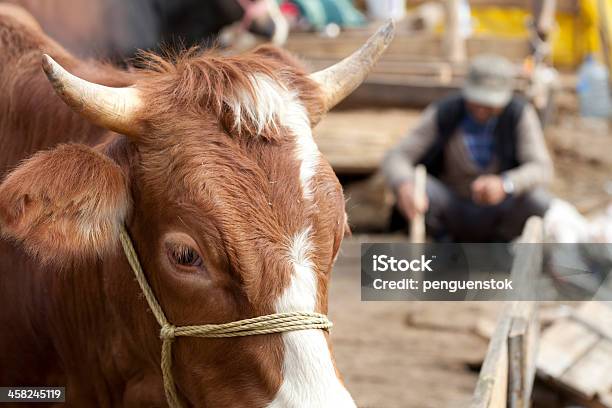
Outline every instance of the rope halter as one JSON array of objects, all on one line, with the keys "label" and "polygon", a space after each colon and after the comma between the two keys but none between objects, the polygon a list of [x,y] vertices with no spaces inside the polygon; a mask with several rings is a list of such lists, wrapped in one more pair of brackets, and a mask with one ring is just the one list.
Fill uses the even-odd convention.
[{"label": "rope halter", "polygon": [[170,407],[181,407],[172,373],[172,344],[175,338],[182,336],[212,338],[237,337],[286,332],[291,331],[317,329],[327,330],[333,326],[325,315],[313,312],[297,312],[277,313],[221,324],[211,324],[188,326],[175,326],[169,323],[147,280],[127,230],[123,226],[120,231],[120,240],[125,254],[148,304],[161,328],[159,336],[162,341],[161,360],[161,368],[166,398]]}]

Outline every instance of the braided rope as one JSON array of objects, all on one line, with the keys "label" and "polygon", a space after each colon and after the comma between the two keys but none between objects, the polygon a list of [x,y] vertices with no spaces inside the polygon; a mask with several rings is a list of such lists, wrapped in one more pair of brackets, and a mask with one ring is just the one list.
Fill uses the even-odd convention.
[{"label": "braided rope", "polygon": [[226,338],[287,332],[292,331],[318,329],[327,330],[333,326],[325,315],[313,312],[291,312],[271,314],[222,324],[211,324],[177,327],[169,323],[146,278],[131,240],[126,229],[122,227],[120,231],[120,241],[127,259],[149,306],[161,328],[159,337],[162,341],[161,360],[161,368],[165,393],[170,407],[181,407],[180,401],[172,373],[172,344],[176,337]]}]

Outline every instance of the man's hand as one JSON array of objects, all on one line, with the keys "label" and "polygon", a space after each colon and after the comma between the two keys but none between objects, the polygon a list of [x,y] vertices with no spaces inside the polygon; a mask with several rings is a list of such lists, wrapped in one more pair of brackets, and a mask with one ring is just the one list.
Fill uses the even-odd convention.
[{"label": "man's hand", "polygon": [[495,175],[483,175],[474,180],[471,186],[473,202],[483,205],[496,205],[503,201],[506,197],[506,193],[504,190],[502,177]]},{"label": "man's hand", "polygon": [[412,182],[408,181],[401,184],[397,189],[397,202],[399,209],[406,218],[412,220],[417,213],[422,214],[427,211],[429,204],[427,196],[425,196],[422,202],[415,203],[414,186]]}]

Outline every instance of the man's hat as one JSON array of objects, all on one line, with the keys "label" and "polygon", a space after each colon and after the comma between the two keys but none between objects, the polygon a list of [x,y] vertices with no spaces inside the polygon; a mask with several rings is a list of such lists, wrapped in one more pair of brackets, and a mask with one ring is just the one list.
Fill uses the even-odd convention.
[{"label": "man's hat", "polygon": [[468,75],[463,88],[463,93],[464,97],[467,101],[493,107],[503,107],[509,102],[512,97],[514,86],[515,70],[512,64],[506,59],[500,56],[494,55],[482,55],[474,58],[471,64]]}]

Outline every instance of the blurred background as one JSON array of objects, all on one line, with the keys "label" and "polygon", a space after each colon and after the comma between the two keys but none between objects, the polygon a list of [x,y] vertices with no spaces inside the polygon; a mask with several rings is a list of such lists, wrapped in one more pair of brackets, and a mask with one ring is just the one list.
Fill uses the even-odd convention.
[{"label": "blurred background", "polygon": [[[612,33],[612,0],[371,0],[365,1],[297,0],[278,3],[291,28],[284,47],[302,58],[312,70],[324,68],[355,50],[386,18],[397,20],[397,36],[364,84],[321,122],[315,130],[316,141],[344,185],[353,237],[346,238],[333,275],[329,314],[336,324],[332,336],[340,370],[360,407],[449,407],[507,406],[505,401],[498,404],[478,402],[479,372],[504,305],[492,302],[361,302],[359,298],[360,243],[369,242],[407,241],[407,233],[390,233],[389,225],[395,198],[379,169],[386,153],[417,126],[426,107],[462,89],[474,56],[493,53],[512,62],[516,74],[515,93],[527,99],[536,108],[555,170],[550,189],[554,202],[544,219],[544,242],[612,243],[612,135],[610,131],[610,61]],[[609,302],[547,302],[539,305],[540,343],[535,370],[537,374],[531,400],[534,407],[612,407],[612,310]],[[590,275],[561,283],[578,291],[607,280],[607,288],[612,288],[607,260],[603,276]],[[555,271],[544,269],[543,273],[555,280]]]},{"label": "blurred background", "polygon": [[[130,64],[138,49],[162,50],[197,45],[220,47],[222,53],[238,53],[266,42],[273,42],[299,56],[311,71],[326,67],[355,51],[383,21],[391,18],[397,21],[397,36],[366,81],[314,129],[317,143],[344,185],[352,237],[346,238],[333,275],[330,299],[330,315],[336,326],[332,334],[338,366],[359,407],[464,407],[472,405],[478,377],[501,305],[493,302],[360,302],[360,242],[406,241],[406,232],[390,233],[389,224],[395,199],[379,169],[386,152],[414,129],[425,107],[461,89],[474,56],[493,53],[511,61],[516,77],[514,93],[525,97],[536,109],[556,171],[550,189],[558,204],[545,221],[545,241],[612,243],[612,172],[610,78],[612,31],[612,0],[135,0],[7,0],[26,7],[49,34],[78,56]],[[569,302],[541,304],[539,319],[544,333],[533,400],[534,407],[612,407],[612,321],[610,309]],[[590,323],[568,329],[562,326],[570,320]],[[566,362],[557,371],[548,369],[550,362]]]}]

